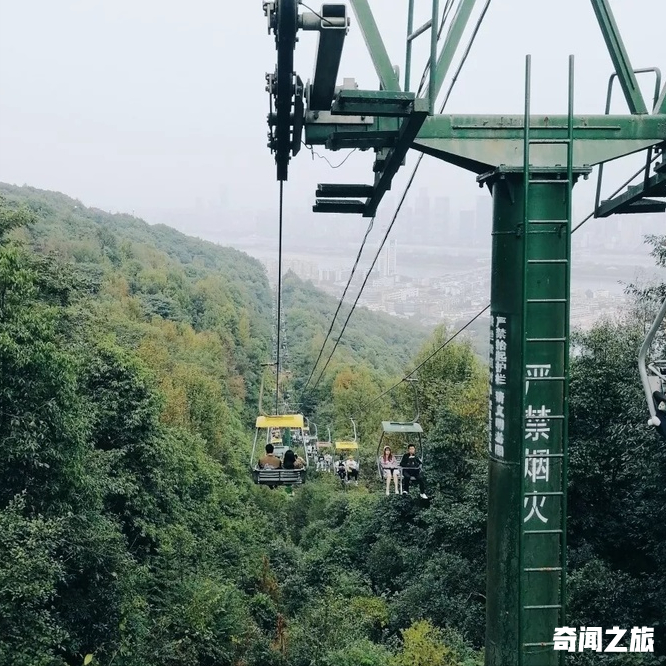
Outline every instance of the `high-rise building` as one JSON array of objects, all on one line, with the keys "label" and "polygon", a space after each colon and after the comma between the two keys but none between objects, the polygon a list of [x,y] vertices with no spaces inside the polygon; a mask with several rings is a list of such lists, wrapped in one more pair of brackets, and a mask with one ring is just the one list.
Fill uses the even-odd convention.
[{"label": "high-rise building", "polygon": [[382,250],[378,262],[378,272],[383,277],[394,277],[397,273],[397,239],[389,239],[387,243]]}]

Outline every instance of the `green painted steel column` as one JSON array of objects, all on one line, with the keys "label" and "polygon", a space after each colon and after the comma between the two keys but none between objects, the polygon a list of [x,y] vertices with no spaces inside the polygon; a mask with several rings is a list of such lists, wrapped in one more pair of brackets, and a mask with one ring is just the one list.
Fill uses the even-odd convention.
[{"label": "green painted steel column", "polygon": [[554,628],[563,624],[563,581],[565,516],[563,463],[566,444],[565,376],[567,369],[570,236],[569,202],[571,183],[565,170],[531,175],[526,227],[524,205],[526,190],[522,170],[499,169],[479,181],[489,183],[493,197],[493,216],[489,407],[489,496],[486,666],[557,666],[563,653],[552,650]]}]

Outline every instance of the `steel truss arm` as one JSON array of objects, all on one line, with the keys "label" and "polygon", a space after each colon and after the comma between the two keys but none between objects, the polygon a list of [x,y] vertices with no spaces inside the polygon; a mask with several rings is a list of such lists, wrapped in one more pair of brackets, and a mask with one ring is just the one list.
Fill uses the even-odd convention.
[{"label": "steel truss arm", "polygon": [[631,114],[647,114],[648,111],[615,20],[611,10],[609,0],[591,0],[592,5],[623,91]]},{"label": "steel truss arm", "polygon": [[[524,116],[481,115],[477,116],[438,115],[426,119],[413,142],[411,147],[477,173],[483,173],[500,165],[511,167],[523,167],[522,145],[524,128]],[[574,166],[592,166],[643,150],[666,141],[666,114],[633,116],[610,116],[602,115],[574,117]],[[393,145],[398,129],[396,118],[376,118],[371,122],[344,123],[331,115],[331,123],[307,123],[306,128],[306,141],[312,144],[327,144],[335,148],[378,147],[384,134],[389,135],[388,145]],[[538,143],[532,147],[530,162],[535,167],[566,164],[566,147],[556,142],[567,138],[567,116],[557,116],[532,116],[530,123],[531,134]],[[337,136],[344,137],[344,144],[337,142]]]},{"label": "steel truss arm", "polygon": [[428,87],[427,97],[431,95],[431,88],[434,83],[434,92],[433,99],[436,99],[440,91],[464,32],[477,0],[462,0],[453,18],[441,51],[438,57],[434,75],[431,75],[431,80]]},{"label": "steel truss arm", "polygon": [[382,90],[399,91],[400,87],[398,77],[392,65],[371,9],[368,0],[349,0],[359,25],[374,66],[380,81]]},{"label": "steel truss arm", "polygon": [[655,114],[666,114],[666,84],[665,84],[658,99],[653,112]]},{"label": "steel truss arm", "polygon": [[[426,120],[414,143],[414,148],[479,173],[500,165],[523,168],[522,144],[524,131],[524,116],[454,116],[440,115]],[[574,116],[574,166],[591,166],[631,154],[666,141],[666,115],[624,116]],[[537,145],[532,146],[530,162],[535,167],[566,164],[566,147],[557,143],[567,138],[567,116],[531,116],[530,132]]]}]

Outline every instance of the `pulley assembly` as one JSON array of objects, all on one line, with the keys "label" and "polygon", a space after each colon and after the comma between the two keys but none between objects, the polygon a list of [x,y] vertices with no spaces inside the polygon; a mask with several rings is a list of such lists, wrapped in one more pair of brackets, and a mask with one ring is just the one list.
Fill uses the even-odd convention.
[{"label": "pulley assembly", "polygon": [[[334,94],[344,39],[349,25],[346,6],[342,4],[323,4],[321,13],[307,12],[298,14],[298,0],[275,0],[264,4],[264,12],[267,18],[269,32],[275,35],[277,62],[275,71],[266,75],[267,89],[270,98],[269,129],[269,147],[275,156],[278,181],[287,180],[289,160],[299,152],[305,117],[305,97],[308,102],[308,109],[313,111],[330,110]],[[319,32],[320,37],[313,82],[308,82],[307,91],[301,79],[294,70],[294,52],[299,29]]]}]

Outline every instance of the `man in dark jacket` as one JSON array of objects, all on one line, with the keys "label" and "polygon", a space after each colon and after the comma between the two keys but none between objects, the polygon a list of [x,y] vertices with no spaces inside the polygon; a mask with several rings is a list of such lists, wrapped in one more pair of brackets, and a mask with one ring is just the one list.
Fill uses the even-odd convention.
[{"label": "man in dark jacket", "polygon": [[266,454],[259,459],[259,465],[261,469],[279,469],[281,466],[281,462],[279,458],[274,455],[274,446],[270,443],[265,446]]},{"label": "man in dark jacket", "polygon": [[409,445],[407,453],[404,454],[401,460],[400,465],[403,476],[403,494],[409,494],[410,481],[415,480],[419,486],[419,494],[422,499],[428,499],[425,490],[425,484],[421,472],[422,461],[417,457],[415,445]]}]

